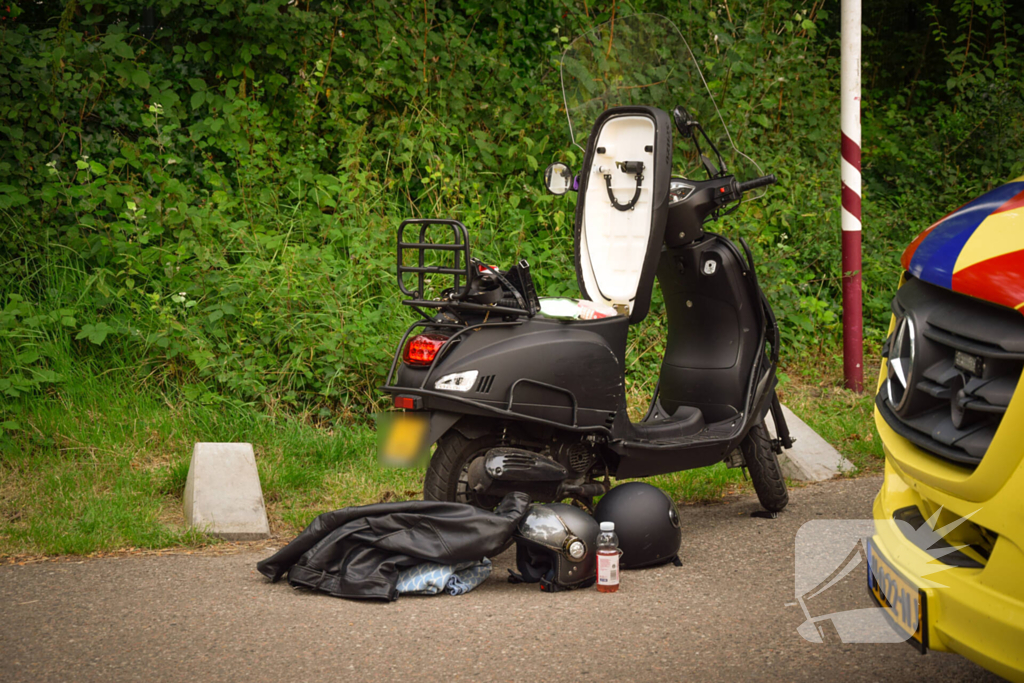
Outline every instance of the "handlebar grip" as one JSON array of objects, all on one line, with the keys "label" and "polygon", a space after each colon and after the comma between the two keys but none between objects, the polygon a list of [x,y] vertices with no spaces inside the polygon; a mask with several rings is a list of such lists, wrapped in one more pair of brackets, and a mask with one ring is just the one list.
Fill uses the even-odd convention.
[{"label": "handlebar grip", "polygon": [[778,181],[774,173],[738,184],[738,190],[742,193],[762,187],[774,184]]}]

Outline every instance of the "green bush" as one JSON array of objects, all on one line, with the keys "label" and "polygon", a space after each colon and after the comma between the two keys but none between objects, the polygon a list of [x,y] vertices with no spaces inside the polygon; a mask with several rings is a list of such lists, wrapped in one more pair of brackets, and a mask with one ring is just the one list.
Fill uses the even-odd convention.
[{"label": "green bush", "polygon": [[[541,193],[540,170],[554,159],[579,165],[569,146],[559,92],[558,56],[568,39],[614,12],[663,11],[685,29],[729,115],[733,136],[782,184],[716,229],[748,239],[760,263],[759,274],[779,314],[790,357],[832,351],[840,335],[838,177],[838,8],[835,3],[771,2],[606,4],[599,10],[577,2],[431,0],[422,5],[376,1],[346,4],[177,0],[159,3],[68,1],[62,8],[43,3],[12,5],[0,24],[0,393],[10,399],[58,387],[70,374],[127,357],[150,383],[181,385],[192,399],[219,393],[277,408],[348,417],[371,409],[398,336],[409,320],[394,283],[394,230],[406,216],[451,216],[469,225],[475,250],[495,264],[530,257],[543,294],[575,295],[570,204]],[[865,329],[872,344],[884,334],[899,252],[917,231],[978,192],[1020,174],[1024,85],[1013,71],[1020,58],[1021,11],[996,0],[982,4],[957,1],[916,10],[912,2],[869,5],[865,21],[877,30],[865,48]],[[636,382],[645,383],[657,367],[660,309],[634,335]],[[899,12],[923,12],[914,27],[892,24]]]}]

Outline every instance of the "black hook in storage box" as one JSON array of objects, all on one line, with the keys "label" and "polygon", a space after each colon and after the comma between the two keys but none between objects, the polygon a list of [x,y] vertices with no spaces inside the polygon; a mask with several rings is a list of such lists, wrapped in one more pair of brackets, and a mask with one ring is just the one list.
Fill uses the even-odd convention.
[{"label": "black hook in storage box", "polygon": [[616,166],[624,173],[631,173],[635,175],[636,183],[636,188],[635,193],[631,200],[626,204],[620,204],[614,194],[611,183],[612,177],[610,173],[604,174],[608,195],[613,206],[620,211],[626,211],[634,209],[641,195],[641,186],[644,179],[643,173],[644,165],[643,161],[627,161],[623,162],[616,162]]}]

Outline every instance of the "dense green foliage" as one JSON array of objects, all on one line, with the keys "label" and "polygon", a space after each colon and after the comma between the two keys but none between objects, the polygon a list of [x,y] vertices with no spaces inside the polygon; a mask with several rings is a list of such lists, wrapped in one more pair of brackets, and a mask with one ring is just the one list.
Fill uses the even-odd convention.
[{"label": "dense green foliage", "polygon": [[[4,401],[49,390],[75,374],[131,366],[152,384],[178,386],[198,402],[218,394],[335,419],[367,412],[409,311],[402,309],[394,282],[394,229],[405,216],[452,216],[472,230],[475,251],[497,264],[529,256],[542,293],[575,295],[570,204],[541,193],[539,171],[552,159],[573,162],[559,96],[557,60],[566,39],[615,13],[664,10],[687,32],[727,113],[735,139],[782,183],[717,229],[749,240],[760,258],[760,275],[783,323],[789,354],[832,352],[839,336],[838,2],[791,1],[600,4],[528,0],[329,3],[172,0],[163,3],[72,1],[12,6],[0,23],[0,394]],[[921,8],[907,0],[869,3],[865,14],[865,307],[867,336],[876,343],[883,333],[900,250],[918,230],[980,191],[1020,174],[1024,84],[1019,76],[1022,11],[1002,1],[949,0]],[[657,308],[633,341],[635,380],[644,384],[659,358],[661,320]]]}]

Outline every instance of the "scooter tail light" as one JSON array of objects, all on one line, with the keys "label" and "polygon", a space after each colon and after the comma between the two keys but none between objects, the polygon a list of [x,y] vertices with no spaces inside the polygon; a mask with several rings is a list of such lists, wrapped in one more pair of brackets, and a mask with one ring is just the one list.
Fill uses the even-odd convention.
[{"label": "scooter tail light", "polygon": [[432,364],[440,349],[448,339],[448,336],[434,333],[423,333],[412,337],[407,343],[403,352],[403,361],[411,365],[425,366]]}]

